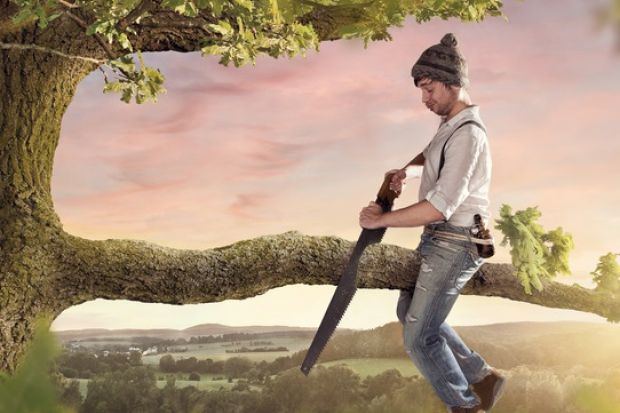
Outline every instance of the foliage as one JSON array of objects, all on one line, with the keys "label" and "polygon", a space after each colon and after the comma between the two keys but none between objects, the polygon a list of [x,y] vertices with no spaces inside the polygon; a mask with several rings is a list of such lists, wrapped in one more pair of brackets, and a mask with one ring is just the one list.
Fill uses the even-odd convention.
[{"label": "foliage", "polygon": [[547,233],[540,224],[535,222],[540,218],[541,214],[537,207],[531,207],[521,211],[517,211],[513,214],[510,206],[503,204],[500,213],[500,219],[496,220],[497,224],[495,228],[501,230],[504,236],[501,245],[505,246],[510,242],[512,263],[516,270],[516,276],[527,294],[532,294],[532,287],[539,291],[543,290],[543,282],[552,278],[558,273],[570,274],[568,263],[568,254],[574,247],[572,236],[559,227]]},{"label": "foliage", "polygon": [[580,408],[582,413],[620,413],[620,400],[615,399],[607,395],[609,390],[603,386],[597,385],[588,385],[580,389],[576,399],[576,405]]},{"label": "foliage", "polygon": [[73,352],[63,352],[58,358],[56,362],[58,371],[68,378],[91,378],[92,375],[121,369],[142,364],[140,352],[131,352],[129,356],[124,353],[116,353],[112,352],[105,355],[99,355],[85,351],[75,351]]},{"label": "foliage", "polygon": [[614,292],[620,292],[620,266],[618,263],[616,258],[618,254],[610,253],[607,254],[600,257],[595,271],[591,272],[597,285],[596,289],[601,291]]},{"label": "foliage", "polygon": [[364,380],[364,384],[367,390],[364,393],[364,397],[371,400],[377,397],[388,396],[394,392],[397,388],[401,386],[405,380],[398,369],[389,369],[375,376],[369,376]]},{"label": "foliage", "polygon": [[53,359],[59,350],[52,333],[48,332],[49,321],[43,319],[36,323],[34,338],[19,368],[10,376],[0,375],[0,412],[23,413],[69,413],[71,410],[59,404],[59,395],[49,373]]},{"label": "foliage", "polygon": [[[404,19],[411,15],[419,22],[425,22],[436,16],[443,19],[454,17],[467,21],[480,21],[486,16],[501,16],[502,0],[422,0],[418,1],[404,0],[233,0],[163,0],[159,6],[172,10],[184,18],[196,19],[206,34],[199,44],[202,55],[220,55],[219,63],[228,66],[231,62],[237,67],[256,62],[256,57],[262,54],[274,57],[303,55],[310,49],[319,50],[319,35],[307,16],[312,13],[337,16],[329,20],[336,37],[362,39],[366,48],[370,40],[392,40],[387,28],[394,26],[402,26]],[[43,30],[55,19],[78,10],[92,17],[85,31],[87,35],[96,36],[103,42],[123,52],[121,58],[110,55],[105,65],[118,76],[118,80],[110,82],[105,78],[104,92],[119,92],[122,100],[128,104],[133,97],[139,103],[157,100],[157,96],[166,91],[163,87],[164,77],[157,69],[144,66],[140,50],[135,50],[131,38],[137,35],[141,21],[151,16],[149,7],[142,7],[146,2],[139,0],[14,0],[20,8],[13,18],[15,24],[36,24]],[[137,53],[140,64],[138,68],[134,63],[132,53]]]},{"label": "foliage", "polygon": [[82,411],[92,413],[132,412],[137,413],[149,413],[157,411],[159,392],[155,386],[156,380],[153,370],[146,367],[131,367],[124,371],[109,372],[95,378],[89,382],[87,396],[82,406]]},{"label": "foliage", "polygon": [[[306,378],[296,369],[283,372],[266,384],[261,391],[250,390],[246,382],[242,382],[231,391],[201,391],[192,386],[177,389],[173,379],[161,390],[149,381],[144,389],[158,403],[149,405],[149,413],[171,413],[199,411],[211,411],[221,413],[315,413],[319,412],[360,413],[383,413],[438,412],[446,409],[423,377],[401,377],[392,371],[360,381],[359,377],[345,367],[323,368],[319,366]],[[620,370],[599,372],[593,377],[584,377],[579,368],[564,372],[554,369],[520,366],[509,370],[501,370],[508,378],[505,394],[493,411],[499,413],[620,413],[617,409],[620,401]],[[133,406],[125,403],[129,392],[112,393],[106,394],[100,392],[91,396],[92,405],[106,406],[110,412],[133,410],[113,410],[125,406]],[[123,384],[134,385],[127,379],[134,377],[134,372],[130,368],[117,377]],[[84,404],[82,411],[91,412]],[[139,406],[134,411],[145,411]],[[372,392],[373,388],[381,391]]]},{"label": "foliage", "polygon": [[[90,413],[100,405],[103,411],[146,411],[147,406],[149,413],[167,413],[209,411],[221,413],[314,413],[318,412],[359,413],[381,413],[436,412],[443,411],[444,407],[426,380],[420,376],[405,377],[394,369],[360,379],[359,374],[349,368],[348,360],[339,360],[347,365],[326,368],[319,364],[306,378],[299,370],[300,359],[292,367],[258,383],[248,380],[237,380],[230,390],[201,391],[192,386],[177,388],[172,377],[163,389],[158,389],[149,374],[138,374],[135,368],[124,366],[116,374],[105,373],[94,381],[108,380],[107,390],[89,393],[89,404],[84,403],[81,410]],[[611,409],[620,402],[620,370],[614,369],[610,363],[616,355],[620,337],[612,326],[557,323],[543,326],[535,324],[524,323],[511,328],[486,326],[460,328],[459,332],[468,344],[509,378],[505,394],[493,411],[499,413],[620,413]],[[383,338],[384,343],[398,340],[391,329],[376,329],[365,333]],[[360,335],[344,334],[333,338],[342,341],[338,347],[345,347],[353,337],[360,342],[380,342]],[[138,394],[146,394],[157,403],[135,405]],[[394,360],[395,367],[411,363],[409,358]],[[262,363],[256,363],[252,369],[270,370]],[[137,390],[125,389],[136,385]],[[394,329],[401,327],[397,322]],[[351,354],[343,354],[350,359]]]}]

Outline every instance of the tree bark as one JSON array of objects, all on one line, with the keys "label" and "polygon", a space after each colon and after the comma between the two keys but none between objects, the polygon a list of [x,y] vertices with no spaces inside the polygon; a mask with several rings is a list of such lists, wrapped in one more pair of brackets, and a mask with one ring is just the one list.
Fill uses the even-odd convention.
[{"label": "tree bark", "polygon": [[[54,210],[50,187],[54,153],[59,140],[61,121],[80,81],[98,65],[75,56],[103,59],[107,56],[94,39],[85,35],[75,22],[64,17],[55,20],[43,31],[33,26],[17,28],[6,22],[12,2],[0,0],[0,43],[38,47],[0,47],[0,239],[0,370],[13,371],[32,336],[34,320],[41,315],[56,316],[69,307],[96,298],[121,299],[178,304],[208,302],[250,297],[280,286],[295,284],[336,284],[351,251],[353,243],[334,237],[310,237],[294,232],[260,238],[206,251],[170,249],[141,241],[125,240],[92,241],[67,234]],[[513,276],[511,265],[485,264],[480,271],[491,281],[483,286],[470,283],[463,293],[502,297],[546,306],[592,312],[614,320],[619,318],[620,306],[616,298],[576,286],[571,287],[551,282],[541,294],[525,295]],[[420,258],[416,252],[395,246],[379,245],[368,249],[361,261],[358,286],[362,288],[411,288],[415,283]],[[191,20],[161,10],[145,21],[135,45],[143,50],[197,50],[197,41],[204,36],[203,30]],[[331,39],[330,18],[359,18],[341,9],[344,16],[317,14],[307,17],[315,24],[322,40]]]},{"label": "tree bark", "polygon": [[[64,272],[58,265],[63,246],[62,226],[53,206],[50,186],[54,155],[58,142],[62,118],[79,82],[95,68],[94,64],[34,49],[2,48],[0,52],[0,152],[0,370],[11,370],[15,368],[18,356],[31,337],[34,319],[43,313],[58,315],[66,306],[55,299],[54,280],[64,279]],[[53,31],[41,33],[35,29],[1,37],[3,43],[24,44],[44,43],[54,35]],[[72,35],[72,28],[66,28],[65,35]]]},{"label": "tree bark", "polygon": [[[296,284],[337,284],[355,244],[337,237],[305,236],[297,231],[261,237],[210,250],[176,250],[141,241],[121,240],[91,241],[67,235],[65,266],[67,274],[54,289],[63,302],[74,296],[76,290],[83,290],[86,298],[128,299],[138,301],[177,304],[216,302],[228,299],[242,299],[258,295],[277,287]],[[498,297],[555,308],[570,309],[589,312],[614,320],[620,315],[620,302],[612,295],[595,291],[576,285],[568,286],[555,281],[547,282],[543,291],[528,295],[518,283],[512,265],[486,263],[463,290],[462,294]],[[361,259],[358,274],[358,288],[411,289],[415,284],[421,260],[417,251],[391,245],[379,244],[368,247]],[[487,282],[481,282],[483,276]]]}]

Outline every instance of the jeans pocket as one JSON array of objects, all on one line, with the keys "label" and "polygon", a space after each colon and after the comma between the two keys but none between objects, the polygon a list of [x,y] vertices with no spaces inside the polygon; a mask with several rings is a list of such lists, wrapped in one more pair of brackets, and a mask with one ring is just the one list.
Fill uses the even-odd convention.
[{"label": "jeans pocket", "polygon": [[453,255],[459,254],[467,250],[467,247],[458,242],[449,241],[444,238],[434,236],[429,239],[433,247],[441,251],[447,252]]},{"label": "jeans pocket", "polygon": [[462,289],[472,277],[475,272],[476,271],[472,271],[466,270],[464,269],[456,278],[454,284],[455,289],[456,288],[457,292],[460,292]]},{"label": "jeans pocket", "polygon": [[458,292],[461,290],[479,269],[483,262],[483,259],[477,255],[477,252],[473,249],[467,249],[464,253],[462,264],[460,271],[454,281],[454,285]]},{"label": "jeans pocket", "polygon": [[472,264],[478,268],[483,264],[484,260],[482,257],[480,257],[477,251],[477,248],[473,247],[475,248],[471,248],[468,250],[468,254]]}]

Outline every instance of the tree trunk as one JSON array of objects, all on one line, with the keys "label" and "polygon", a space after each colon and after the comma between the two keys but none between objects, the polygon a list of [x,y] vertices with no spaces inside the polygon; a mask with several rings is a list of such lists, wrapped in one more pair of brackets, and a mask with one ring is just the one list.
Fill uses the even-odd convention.
[{"label": "tree trunk", "polygon": [[34,318],[45,313],[56,315],[68,306],[56,300],[55,284],[65,276],[58,259],[63,253],[64,238],[60,221],[53,207],[50,186],[54,154],[58,143],[62,118],[79,82],[93,69],[95,65],[79,60],[66,58],[39,50],[14,48],[0,50],[0,192],[0,370],[13,370],[23,347],[31,338]]}]

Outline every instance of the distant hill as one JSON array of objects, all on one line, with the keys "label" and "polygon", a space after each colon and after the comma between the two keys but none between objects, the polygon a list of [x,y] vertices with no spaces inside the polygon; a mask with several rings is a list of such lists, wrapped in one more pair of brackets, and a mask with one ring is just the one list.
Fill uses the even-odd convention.
[{"label": "distant hill", "polygon": [[188,339],[193,336],[202,336],[217,335],[237,333],[246,333],[250,334],[280,332],[313,332],[317,328],[282,326],[228,326],[220,324],[201,324],[180,330],[174,329],[90,329],[72,330],[54,331],[55,335],[63,342],[81,340],[111,338],[119,339],[137,337],[152,337],[164,339],[176,339],[181,338]]},{"label": "distant hill", "polygon": [[[571,368],[579,365],[591,368],[609,368],[620,367],[620,324],[602,324],[575,322],[520,322],[478,326],[454,327],[465,342],[474,350],[483,355],[489,363],[499,368],[508,369],[521,365],[527,365],[554,368]],[[396,322],[370,330],[359,331],[336,337],[330,341],[320,357],[322,361],[364,357],[407,357],[403,347],[402,334],[402,326]]]},{"label": "distant hill", "polygon": [[[519,322],[477,326],[454,327],[471,348],[483,355],[489,363],[499,368],[508,369],[521,365],[566,369],[578,366],[595,369],[620,367],[620,325],[573,322]],[[397,321],[369,330],[358,330],[338,329],[321,354],[320,362],[352,358],[407,358],[402,342],[402,326]],[[307,332],[308,346],[316,328],[281,326],[229,326],[218,324],[202,324],[181,330],[167,329],[127,329],[117,330],[95,329],[63,331],[55,332],[62,341],[115,338],[129,340],[135,337],[150,337],[169,339],[237,333],[270,333]]]}]

